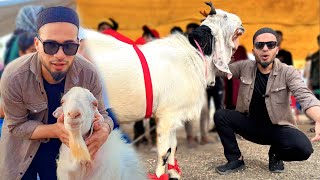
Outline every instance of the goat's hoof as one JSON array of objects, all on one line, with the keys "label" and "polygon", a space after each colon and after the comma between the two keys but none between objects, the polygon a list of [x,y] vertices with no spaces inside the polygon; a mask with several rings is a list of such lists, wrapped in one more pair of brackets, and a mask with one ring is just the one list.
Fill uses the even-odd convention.
[{"label": "goat's hoof", "polygon": [[179,173],[174,169],[170,169],[172,170],[168,170],[169,178],[169,180],[177,180],[182,179],[179,177],[181,177]]}]

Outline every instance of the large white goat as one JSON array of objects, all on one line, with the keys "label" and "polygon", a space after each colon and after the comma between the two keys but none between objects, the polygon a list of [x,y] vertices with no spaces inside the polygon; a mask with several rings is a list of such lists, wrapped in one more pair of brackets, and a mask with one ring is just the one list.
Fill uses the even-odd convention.
[{"label": "large white goat", "polygon": [[[175,165],[175,161],[174,157],[177,143],[176,136],[176,129],[182,125],[184,121],[194,119],[199,119],[201,109],[205,100],[204,94],[206,86],[214,84],[215,73],[219,70],[231,75],[228,66],[230,60],[235,46],[233,41],[236,36],[244,32],[240,18],[236,15],[225,12],[221,10],[215,10],[211,5],[211,10],[209,14],[199,27],[190,34],[188,38],[182,35],[177,34],[161,39],[153,41],[139,47],[144,55],[149,66],[153,89],[153,115],[157,120],[157,137],[158,159],[156,172],[157,178],[165,173],[165,167],[167,151],[171,147],[171,153],[168,159],[169,165]],[[120,123],[136,121],[144,118],[146,111],[146,100],[144,78],[140,61],[132,45],[124,43],[115,39],[110,36],[106,36],[89,30],[86,34],[86,43],[90,58],[97,66],[107,89],[110,105],[114,110]],[[169,169],[170,178],[180,178],[177,168]]]},{"label": "large white goat", "polygon": [[59,158],[57,162],[57,173],[58,179],[65,180],[99,180],[103,179],[122,180],[126,180],[130,179],[137,180],[142,180],[147,178],[146,173],[140,164],[138,156],[131,145],[124,142],[121,138],[121,132],[117,130],[112,131],[107,140],[97,152],[95,159],[91,159],[89,152],[84,140],[84,136],[89,135],[93,124],[94,115],[98,112],[97,107],[97,101],[91,92],[86,89],[78,87],[72,87],[62,98],[62,106],[60,107],[54,112],[54,116],[58,117],[62,112],[64,115],[64,121],[65,127],[69,132],[69,144],[70,148],[64,144],[61,144]]}]

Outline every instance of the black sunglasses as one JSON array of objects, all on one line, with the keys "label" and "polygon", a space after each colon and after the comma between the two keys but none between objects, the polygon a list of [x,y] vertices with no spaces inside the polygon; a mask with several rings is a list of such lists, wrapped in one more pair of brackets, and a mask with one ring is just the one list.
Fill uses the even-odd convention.
[{"label": "black sunglasses", "polygon": [[270,41],[268,42],[258,42],[254,43],[254,47],[259,50],[262,50],[263,49],[266,44],[269,50],[273,49],[277,46],[277,42],[275,41]]},{"label": "black sunglasses", "polygon": [[68,56],[72,56],[76,54],[78,49],[79,45],[78,43],[71,42],[61,43],[63,44],[53,41],[43,41],[37,34],[37,37],[41,43],[42,43],[44,48],[44,52],[47,54],[52,55],[56,54],[59,50],[60,46],[62,47],[64,53]]}]

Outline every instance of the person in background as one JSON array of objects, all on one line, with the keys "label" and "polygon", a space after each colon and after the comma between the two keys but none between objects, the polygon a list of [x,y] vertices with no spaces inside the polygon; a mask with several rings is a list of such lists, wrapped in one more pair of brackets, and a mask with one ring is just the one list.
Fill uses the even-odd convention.
[{"label": "person in background", "polygon": [[171,28],[170,33],[171,34],[179,33],[183,34],[183,32],[182,28],[178,26],[175,26]]},{"label": "person in background", "polygon": [[320,99],[320,92],[316,92],[316,90],[320,90],[320,34],[317,36],[318,50],[312,54],[308,57],[307,58],[311,60],[310,75],[308,85],[309,88],[315,92],[317,98]]},{"label": "person in background", "polygon": [[275,31],[270,28],[260,28],[253,36],[253,47],[252,51],[255,57],[255,61],[239,61],[229,65],[230,70],[234,78],[240,78],[240,86],[236,110],[221,109],[216,112],[214,118],[217,130],[222,144],[224,148],[224,155],[228,161],[226,164],[216,167],[216,171],[220,174],[228,174],[245,168],[244,158],[238,146],[235,133],[252,142],[263,145],[270,145],[269,154],[269,172],[278,173],[284,172],[284,165],[283,161],[300,161],[307,160],[313,152],[312,144],[306,135],[297,128],[290,107],[290,94],[292,93],[301,105],[307,116],[316,121],[315,130],[316,135],[311,141],[320,141],[320,102],[307,87],[301,77],[300,72],[293,67],[281,62],[276,56],[279,50],[278,44],[278,37]]},{"label": "person in background", "polygon": [[186,28],[185,35],[188,36],[192,31],[200,26],[198,23],[188,23],[186,26]]},{"label": "person in background", "polygon": [[135,44],[140,45],[142,45],[152,41],[156,39],[159,39],[160,37],[160,36],[159,32],[155,29],[151,29],[146,25],[145,24],[142,28],[143,32],[142,36],[135,40]]},{"label": "person in background", "polygon": [[283,33],[279,30],[274,31],[276,32],[278,37],[278,41],[279,51],[276,57],[283,63],[287,64],[288,65],[293,65],[292,54],[288,51],[282,48],[281,49],[281,44],[283,40]]},{"label": "person in background", "polygon": [[22,56],[31,53],[36,52],[36,49],[34,45],[34,39],[36,36],[36,34],[35,33],[25,32],[23,33],[18,35],[18,42],[19,52],[19,56]]},{"label": "person in background", "polygon": [[[15,22],[15,26],[16,26],[12,36],[11,37],[7,43],[4,55],[4,69],[7,64],[8,64],[15,59],[19,57],[18,36],[23,33],[26,32],[35,33],[37,32],[36,21],[36,16],[40,11],[44,9],[44,6],[35,6],[29,5],[31,6],[25,6],[20,9],[17,15]],[[4,71],[1,71],[1,75],[2,73]]]},{"label": "person in background", "polygon": [[117,31],[119,27],[119,25],[113,18],[109,18],[109,20],[112,22],[110,23],[106,21],[103,21],[98,24],[97,30],[100,32],[106,31],[105,30],[110,28],[115,31]]}]

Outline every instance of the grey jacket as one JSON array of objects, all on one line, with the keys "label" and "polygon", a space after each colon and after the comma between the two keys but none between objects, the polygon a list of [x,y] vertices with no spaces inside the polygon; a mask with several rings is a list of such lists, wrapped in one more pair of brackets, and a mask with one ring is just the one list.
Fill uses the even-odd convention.
[{"label": "grey jacket", "polygon": [[[291,91],[292,94],[300,104],[304,111],[313,106],[320,106],[320,102],[307,87],[300,74],[298,70],[293,67],[280,62],[280,60],[276,58],[273,65],[273,69],[269,76],[266,89],[266,96],[265,101],[267,110],[270,118],[273,124],[286,125],[296,126],[296,122],[294,121],[290,107],[290,102],[289,100]],[[249,107],[251,100],[253,92],[257,68],[256,61],[246,60],[248,61],[240,61],[233,63],[229,65],[230,70],[232,73],[234,78],[240,78],[240,85],[237,102],[236,111],[249,113]]]},{"label": "grey jacket", "polygon": [[[12,179],[21,179],[29,166],[39,147],[41,142],[47,142],[49,139],[35,140],[29,139],[37,126],[41,124],[46,124],[48,120],[48,102],[46,93],[43,85],[43,81],[41,73],[41,64],[37,53],[33,53],[19,58],[8,65],[3,74],[1,81],[1,89],[2,103],[5,113],[5,118],[2,130],[2,136],[0,140],[0,169],[1,179],[11,180]],[[80,86],[89,89],[97,99],[99,103],[99,111],[106,119],[108,115],[102,99],[102,87],[93,64],[86,60],[80,56],[76,55],[74,61],[67,74],[65,82],[65,92],[75,86]],[[112,120],[109,124],[113,127]]]}]

